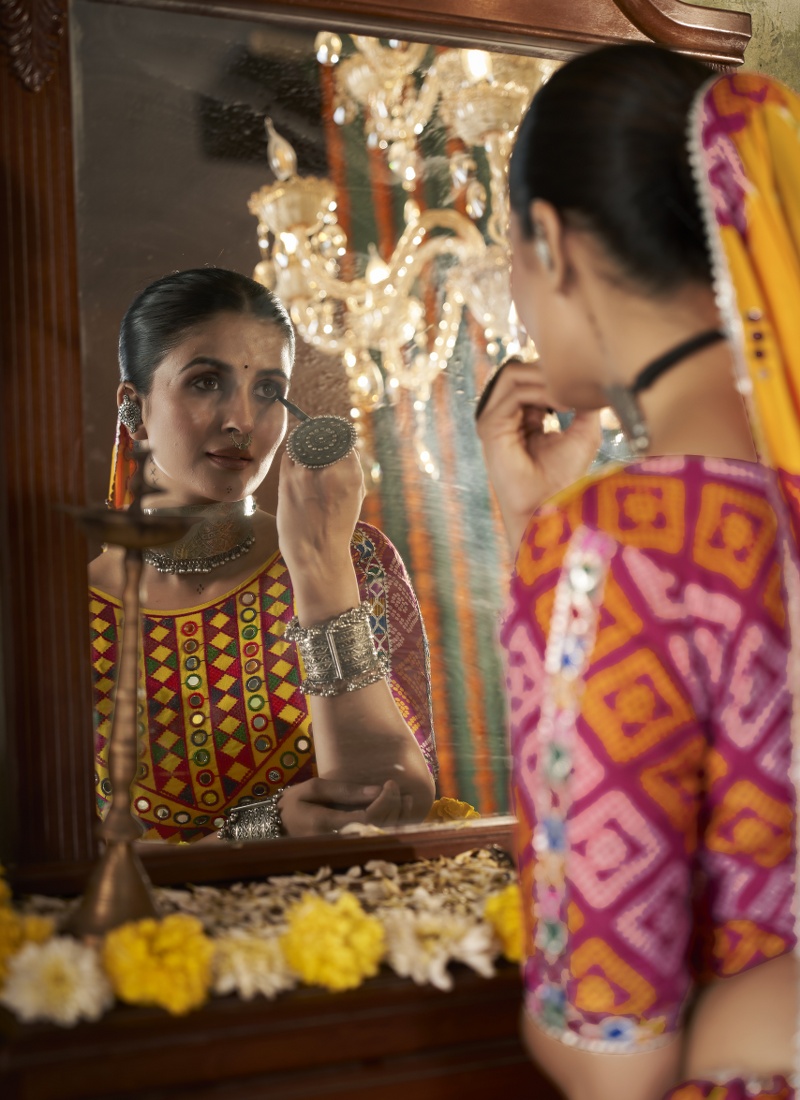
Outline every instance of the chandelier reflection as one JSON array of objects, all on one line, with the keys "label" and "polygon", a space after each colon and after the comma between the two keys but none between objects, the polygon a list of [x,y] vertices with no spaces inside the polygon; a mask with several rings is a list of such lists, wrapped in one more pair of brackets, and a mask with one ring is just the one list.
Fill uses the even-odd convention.
[{"label": "chandelier reflection", "polygon": [[[316,39],[317,61],[327,68],[336,66],[333,120],[343,126],[362,116],[367,148],[383,153],[390,175],[403,195],[402,228],[390,254],[381,255],[374,242],[363,255],[354,257],[338,212],[336,187],[331,180],[299,175],[295,150],[267,119],[268,163],[276,180],[251,196],[249,210],[257,218],[261,258],[254,276],[285,301],[302,340],[341,359],[348,381],[352,416],[358,426],[369,413],[406,390],[412,400],[415,417],[415,442],[419,465],[435,478],[437,471],[425,441],[425,412],[436,380],[452,359],[465,309],[475,318],[490,358],[530,348],[513,311],[510,292],[506,176],[513,135],[534,92],[556,67],[554,62],[450,48],[432,55],[428,45],[352,36],[353,53],[344,58],[341,37],[324,31]],[[448,182],[439,205],[424,209],[421,182],[427,163],[420,147],[432,133],[447,152],[435,158],[440,175],[444,158]],[[353,278],[344,273],[361,269]]]}]

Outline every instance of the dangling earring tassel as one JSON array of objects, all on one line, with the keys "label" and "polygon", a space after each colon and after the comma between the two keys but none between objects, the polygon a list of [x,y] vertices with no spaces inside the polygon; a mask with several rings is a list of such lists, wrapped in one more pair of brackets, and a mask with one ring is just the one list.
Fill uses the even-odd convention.
[{"label": "dangling earring tassel", "polygon": [[132,501],[132,497],[129,487],[131,479],[137,468],[137,464],[134,458],[134,451],[133,442],[126,426],[118,419],[112,459],[109,493],[106,503],[111,508],[118,509],[127,507]]}]

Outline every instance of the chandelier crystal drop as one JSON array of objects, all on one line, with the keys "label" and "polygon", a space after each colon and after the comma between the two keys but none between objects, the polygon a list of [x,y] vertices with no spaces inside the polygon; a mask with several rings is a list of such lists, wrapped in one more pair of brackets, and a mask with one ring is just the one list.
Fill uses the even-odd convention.
[{"label": "chandelier crystal drop", "polygon": [[[370,245],[366,257],[352,255],[345,227],[339,221],[336,186],[329,180],[300,174],[292,145],[267,118],[267,159],[275,180],[252,195],[248,209],[257,219],[261,257],[254,276],[285,301],[301,340],[340,359],[348,382],[352,418],[360,431],[368,414],[405,391],[412,402],[417,463],[432,477],[438,474],[425,439],[426,410],[436,380],[452,360],[465,308],[474,317],[492,355],[526,345],[527,339],[512,311],[509,278],[507,167],[514,133],[534,92],[556,67],[556,62],[469,50],[434,51],[428,45],[354,35],[344,39],[328,31],[318,34],[313,48],[319,65],[335,69],[334,122],[343,125],[361,118],[368,149],[379,151],[396,186],[409,195],[403,207],[403,224],[392,248]],[[444,134],[450,192],[441,206],[425,209],[417,199],[427,164],[420,146],[427,132]]]}]

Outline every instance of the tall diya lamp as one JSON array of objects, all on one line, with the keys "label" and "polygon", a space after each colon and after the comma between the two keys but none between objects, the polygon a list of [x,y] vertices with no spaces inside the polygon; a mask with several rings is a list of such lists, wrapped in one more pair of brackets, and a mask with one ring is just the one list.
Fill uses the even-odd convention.
[{"label": "tall diya lamp", "polygon": [[138,759],[137,705],[140,603],[140,586],[144,550],[174,542],[186,533],[198,519],[167,512],[146,515],[141,508],[144,488],[143,465],[150,448],[137,442],[135,449],[137,468],[129,484],[133,499],[128,509],[111,510],[104,506],[70,510],[87,534],[104,543],[124,547],[123,624],[119,658],[114,713],[108,748],[109,777],[112,788],[110,808],[96,830],[103,849],[91,872],[82,899],[68,917],[61,931],[82,938],[102,937],[109,930],[126,922],[158,915],[150,881],[132,844],[142,836],[142,827],[131,808],[131,785],[135,777]]}]

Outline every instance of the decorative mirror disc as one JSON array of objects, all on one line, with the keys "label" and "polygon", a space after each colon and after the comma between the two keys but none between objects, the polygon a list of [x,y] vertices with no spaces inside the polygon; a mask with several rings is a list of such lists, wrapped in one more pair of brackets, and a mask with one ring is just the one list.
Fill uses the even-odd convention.
[{"label": "decorative mirror disc", "polygon": [[287,441],[287,451],[291,459],[300,465],[313,469],[323,468],[332,465],[346,456],[353,448],[357,441],[357,433],[354,425],[349,420],[338,416],[327,415],[309,418],[294,428]]}]

